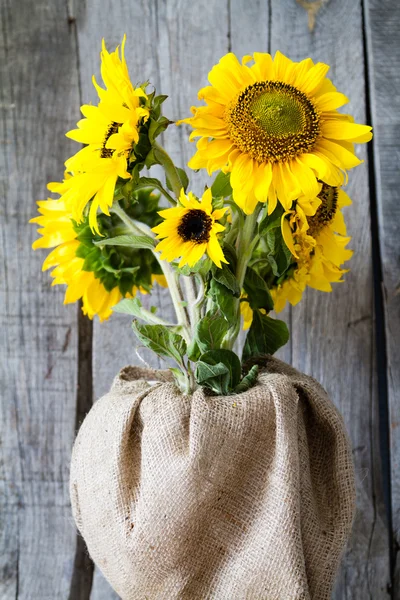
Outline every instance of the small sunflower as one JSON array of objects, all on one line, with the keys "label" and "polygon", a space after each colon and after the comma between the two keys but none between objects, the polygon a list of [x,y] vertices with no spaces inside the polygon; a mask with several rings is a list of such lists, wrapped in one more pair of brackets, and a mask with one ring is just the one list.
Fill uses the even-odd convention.
[{"label": "small sunflower", "polygon": [[158,213],[165,220],[153,229],[160,241],[155,250],[161,252],[161,259],[171,262],[180,257],[179,268],[186,264],[191,267],[195,265],[206,252],[211,259],[220,269],[222,262],[227,263],[218,240],[217,234],[224,231],[225,227],[217,222],[225,213],[227,208],[218,209],[213,211],[211,188],[205,191],[200,201],[190,191],[187,196],[182,188],[180,196],[180,206],[163,210]]},{"label": "small sunflower", "polygon": [[[105,236],[111,237],[124,231],[118,231],[122,223],[114,222],[115,216],[107,217],[103,215],[99,219],[101,231],[99,237],[93,234],[86,219],[79,225],[72,217],[71,212],[62,199],[49,199],[38,202],[40,216],[34,218],[30,221],[39,225],[38,233],[42,236],[33,243],[33,249],[44,248],[52,250],[43,263],[42,271],[52,268],[53,285],[63,284],[67,286],[64,303],[73,303],[82,298],[83,312],[91,319],[98,314],[100,321],[108,319],[112,312],[112,308],[124,297],[134,297],[137,291],[145,293],[151,289],[152,283],[156,282],[165,287],[165,279],[161,272],[157,272],[157,262],[149,250],[134,250],[122,247],[116,249],[109,245],[103,249],[94,245],[92,241],[99,241]],[[65,184],[52,184],[54,188],[60,188]],[[143,203],[148,204],[152,201],[147,196]],[[136,210],[139,203],[134,206]]]},{"label": "small sunflower", "polygon": [[[279,199],[285,210],[289,210],[293,201],[301,196],[314,197],[318,194],[318,179],[332,186],[340,186],[345,180],[345,171],[361,163],[354,153],[353,143],[367,142],[372,138],[371,127],[354,123],[351,116],[339,113],[337,109],[348,102],[346,96],[338,92],[330,80],[325,77],[330,67],[322,63],[314,64],[310,57],[296,64],[277,51],[273,59],[270,54],[256,53],[252,56],[244,56],[241,65],[233,53],[226,54],[209,74],[208,78],[211,85],[200,90],[198,97],[206,102],[206,106],[192,108],[193,117],[180,121],[188,123],[194,128],[190,138],[200,137],[196,153],[188,164],[193,169],[207,168],[209,174],[220,169],[229,172],[235,202],[248,214],[252,214],[257,203],[268,201],[268,213],[272,213]],[[247,65],[253,59],[252,67]]]},{"label": "small sunflower", "polygon": [[81,111],[85,118],[78,122],[78,129],[67,132],[66,136],[87,146],[65,162],[67,171],[73,175],[65,184],[62,198],[71,209],[74,219],[79,223],[82,219],[85,206],[93,198],[89,215],[90,228],[98,234],[97,214],[98,209],[108,216],[113,202],[115,186],[118,178],[127,179],[132,177],[127,170],[130,153],[138,142],[140,125],[148,120],[151,110],[144,105],[148,97],[142,87],[134,88],[130,80],[124,55],[125,35],[121,47],[121,58],[118,47],[112,54],[107,51],[103,40],[101,56],[101,73],[106,89],[101,88],[93,76],[93,81],[100,99],[98,106],[82,105]]}]

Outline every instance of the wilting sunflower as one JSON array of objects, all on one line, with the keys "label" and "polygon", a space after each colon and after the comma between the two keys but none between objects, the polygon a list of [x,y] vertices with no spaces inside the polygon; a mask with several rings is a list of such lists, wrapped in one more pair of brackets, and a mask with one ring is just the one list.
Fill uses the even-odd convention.
[{"label": "wilting sunflower", "polygon": [[[269,215],[274,210],[278,199],[286,210],[290,209],[292,202],[300,196],[315,197],[318,192],[318,179],[332,186],[342,185],[346,171],[361,163],[354,152],[353,143],[367,142],[372,138],[371,127],[354,123],[351,116],[338,113],[337,109],[348,102],[346,96],[338,92],[330,80],[325,77],[330,67],[322,63],[314,64],[310,57],[296,64],[277,51],[273,60],[270,54],[256,53],[252,56],[245,56],[241,65],[233,53],[226,54],[208,75],[210,85],[200,90],[198,97],[206,102],[206,106],[192,108],[193,117],[180,121],[193,125],[192,139],[198,136],[197,151],[188,164],[193,169],[207,168],[209,174],[220,169],[230,172],[234,201],[249,215],[253,212],[257,202],[268,202]],[[252,67],[247,65],[253,59]]]},{"label": "wilting sunflower", "polygon": [[146,105],[147,95],[142,87],[134,88],[130,80],[124,55],[125,35],[121,47],[121,58],[118,47],[112,54],[107,51],[103,40],[101,56],[101,73],[106,89],[101,88],[93,76],[93,81],[100,99],[98,106],[84,105],[80,109],[85,118],[78,122],[78,128],[67,133],[67,137],[88,145],[65,163],[67,171],[73,175],[65,184],[63,199],[71,210],[74,218],[77,222],[81,222],[86,204],[93,198],[89,215],[89,220],[92,230],[98,233],[97,218],[98,209],[108,215],[113,201],[115,185],[118,177],[125,179],[132,177],[127,169],[130,152],[139,140],[139,127],[148,119],[150,112]]},{"label": "wilting sunflower", "polygon": [[[34,218],[30,221],[39,225],[38,232],[43,236],[34,242],[33,248],[53,248],[43,263],[43,271],[53,268],[51,274],[54,279],[52,285],[63,284],[67,286],[64,303],[73,303],[82,298],[84,313],[91,319],[97,314],[102,322],[112,314],[112,307],[116,305],[122,297],[133,297],[137,291],[146,292],[151,288],[152,282],[156,281],[161,285],[166,285],[165,279],[157,270],[157,263],[149,250],[131,250],[123,247],[119,248],[107,247],[102,249],[92,243],[104,239],[91,233],[87,220],[79,225],[73,220],[70,211],[63,200],[47,200],[38,202],[40,216]],[[118,231],[119,223],[114,223],[115,215],[108,217],[102,215],[99,220],[102,236],[109,234],[112,238]]]},{"label": "wilting sunflower", "polygon": [[217,221],[223,217],[227,208],[218,209],[213,211],[211,188],[205,191],[200,201],[190,191],[187,196],[182,188],[179,200],[181,205],[176,207],[167,209],[158,213],[165,220],[152,230],[157,234],[157,238],[162,240],[156,247],[156,251],[161,252],[161,259],[171,262],[180,257],[179,267],[186,265],[194,266],[206,252],[219,269],[222,262],[227,263],[218,240],[217,234],[223,231],[225,227]]},{"label": "wilting sunflower", "polygon": [[278,313],[283,309],[287,301],[293,305],[297,304],[301,298],[306,286],[322,291],[328,292],[332,291],[331,283],[342,281],[342,275],[348,271],[342,268],[343,264],[351,258],[353,252],[346,247],[351,238],[347,236],[346,226],[341,209],[351,204],[351,199],[343,190],[323,184],[322,188],[318,196],[320,203],[314,215],[307,217],[308,228],[298,227],[298,223],[293,220],[294,230],[290,232],[290,240],[287,236],[289,229],[283,228],[285,240],[288,246],[293,248],[295,262],[295,267],[289,270],[289,275],[281,282],[272,287],[271,292],[275,305],[275,309]]}]

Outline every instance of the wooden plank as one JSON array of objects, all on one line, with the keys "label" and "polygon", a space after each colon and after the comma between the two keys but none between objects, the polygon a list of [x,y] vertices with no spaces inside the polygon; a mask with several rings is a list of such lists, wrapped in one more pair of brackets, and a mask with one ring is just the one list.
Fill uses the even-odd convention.
[{"label": "wooden plank", "polygon": [[400,356],[399,344],[400,320],[400,297],[399,288],[400,247],[398,231],[398,225],[400,221],[400,205],[398,201],[398,171],[400,119],[400,78],[398,67],[400,56],[400,48],[398,42],[398,33],[400,26],[400,4],[389,0],[378,2],[374,0],[366,0],[365,5],[366,26],[371,108],[371,113],[375,134],[373,143],[380,256],[382,263],[382,284],[385,325],[387,361],[387,388],[389,403],[391,474],[391,490],[394,560],[394,575],[392,584],[396,600],[400,599],[400,475]]},{"label": "wooden plank", "polygon": [[[85,4],[85,13],[78,11],[76,15],[80,64],[80,77],[83,102],[97,102],[97,96],[91,82],[93,72],[98,78],[100,69],[99,55],[101,46],[101,37],[105,37],[107,48],[111,50],[121,43],[123,35],[127,32],[126,58],[133,83],[149,79],[157,85],[158,79],[156,40],[156,4],[143,1],[133,3],[126,0],[117,0],[107,5],[107,11],[98,11],[98,3],[91,0]],[[130,326],[130,319],[127,315],[114,314],[110,320],[101,324],[95,319],[93,326],[93,384],[94,400],[109,390],[113,379],[120,369],[127,364],[137,364],[139,359],[135,352],[136,341]],[[118,598],[104,578],[99,570],[95,569],[91,594],[91,600]],[[170,313],[170,303],[159,287],[152,298],[152,304],[163,307],[163,312],[168,317]],[[150,353],[140,351],[145,361],[154,366],[160,366],[159,360]],[[142,301],[145,306],[150,305],[150,297],[143,296]]]},{"label": "wooden plank", "polygon": [[46,182],[62,177],[63,163],[72,146],[63,135],[72,123],[72,108],[78,101],[78,83],[74,38],[70,35],[64,1],[24,0],[18,3],[5,0],[1,4],[2,30],[0,48],[1,91],[0,110],[2,114],[1,151],[1,272],[0,281],[2,342],[0,375],[4,399],[0,421],[2,446],[0,511],[2,515],[0,594],[1,599],[48,599],[68,597],[74,560],[76,536],[70,513],[68,489],[68,472],[75,425],[77,346],[77,307],[63,307],[63,289],[51,288],[49,274],[40,272],[45,253],[32,251],[31,244],[37,236],[35,228],[27,222],[36,212],[35,199],[46,197]]},{"label": "wooden plank", "polygon": [[[356,250],[345,284],[336,287],[332,294],[323,294],[309,290],[301,304],[293,310],[292,337],[294,366],[316,377],[326,388],[341,412],[352,440],[357,479],[357,513],[352,536],[342,566],[335,595],[337,599],[377,599],[390,598],[387,589],[389,581],[388,535],[380,475],[381,469],[379,451],[376,441],[379,437],[378,406],[374,360],[372,276],[368,176],[367,166],[363,165],[351,173],[348,190],[355,203],[347,212],[350,233],[353,237],[351,246]],[[292,0],[271,1],[271,43],[273,51],[279,49],[293,59],[298,60],[308,57],[330,64],[333,81],[350,99],[349,110],[359,122],[365,122],[365,93],[361,7],[359,2],[350,3],[343,0],[324,3],[317,16],[314,31],[309,32],[307,11]],[[366,148],[356,150],[362,158],[366,158]]]}]

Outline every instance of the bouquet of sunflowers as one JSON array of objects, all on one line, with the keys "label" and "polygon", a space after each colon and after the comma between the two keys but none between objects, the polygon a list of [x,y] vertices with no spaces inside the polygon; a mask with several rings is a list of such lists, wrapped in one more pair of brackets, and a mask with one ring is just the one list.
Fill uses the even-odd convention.
[{"label": "bouquet of sunflowers", "polygon": [[[147,82],[135,88],[130,80],[124,56],[125,38],[120,49],[109,54],[103,42],[101,71],[105,89],[93,79],[100,103],[80,107],[84,118],[66,136],[86,145],[65,162],[65,180],[47,187],[60,198],[38,202],[41,215],[32,220],[40,225],[41,238],[34,243],[34,248],[54,248],[44,262],[43,269],[53,268],[54,284],[67,284],[65,303],[82,299],[84,314],[106,320],[114,310],[134,315],[133,329],[141,343],[178,364],[172,369],[180,388],[190,393],[199,384],[221,394],[233,393],[255,382],[256,368],[242,380],[240,359],[232,349],[239,332],[241,314],[248,332],[244,347],[243,360],[258,354],[272,354],[289,339],[286,324],[268,315],[274,309],[279,313],[287,303],[296,304],[307,286],[330,292],[332,282],[342,281],[344,263],[351,257],[342,208],[352,202],[341,186],[347,178],[346,171],[362,162],[355,155],[353,144],[371,139],[371,127],[355,124],[351,117],[336,110],[348,101],[326,77],[329,66],[308,59],[296,64],[278,52],[274,59],[267,53],[243,57],[241,64],[232,53],[225,55],[209,74],[210,85],[200,90],[199,97],[206,105],[192,108],[193,116],[177,123],[188,123],[193,129],[189,139],[199,138],[197,151],[187,166],[195,170],[206,169],[208,174],[217,173],[213,183],[198,199],[190,190],[188,174],[174,164],[157,139],[173,123],[160,112],[166,96],[151,93]],[[169,323],[154,309],[145,310],[136,292],[151,292],[154,285],[168,286],[176,313],[176,322]],[[165,182],[149,176],[144,169],[159,163],[165,171]],[[161,198],[171,205],[161,209]]]},{"label": "bouquet of sunflowers", "polygon": [[[308,58],[296,64],[281,54],[255,53],[239,61],[233,53],[226,54],[209,72],[209,85],[198,91],[202,106],[192,108],[192,116],[174,123],[161,113],[166,96],[153,92],[148,82],[135,87],[130,80],[124,54],[125,38],[120,48],[109,54],[103,42],[101,57],[102,88],[93,77],[99,104],[81,106],[83,118],[67,136],[85,146],[65,162],[64,180],[47,186],[58,198],[38,202],[40,215],[32,220],[41,227],[34,248],[53,248],[42,268],[52,268],[53,283],[67,285],[65,303],[81,301],[85,315],[108,320],[113,311],[133,316],[133,330],[140,343],[174,365],[161,376],[163,393],[140,387],[128,390],[135,398],[158,393],[161,398],[154,415],[177,393],[191,402],[187,419],[192,419],[196,399],[201,397],[204,411],[212,410],[223,440],[237,425],[224,432],[215,412],[224,406],[226,423],[231,417],[231,408],[245,403],[251,388],[267,397],[286,398],[283,376],[300,403],[307,397],[325,424],[313,450],[321,470],[330,473],[322,447],[326,442],[326,418],[336,437],[343,427],[332,405],[321,415],[318,406],[329,403],[316,383],[269,357],[289,339],[287,324],[270,314],[281,312],[287,303],[298,304],[307,286],[326,292],[343,277],[351,253],[342,209],[352,202],[341,186],[347,182],[347,171],[360,164],[353,145],[371,140],[371,127],[354,123],[352,116],[337,111],[349,101],[326,76],[329,68]],[[276,572],[268,563],[275,550],[270,546],[261,567],[265,577],[261,583],[243,582],[239,595],[231,587],[239,578],[229,569],[209,583],[193,586],[184,596],[178,580],[171,589],[166,582],[161,597],[155,591],[166,571],[136,565],[137,549],[122,552],[136,576],[125,578],[111,555],[103,565],[104,545],[97,532],[109,525],[98,521],[87,524],[96,512],[91,503],[108,483],[107,478],[86,490],[79,469],[90,470],[93,451],[112,453],[114,438],[105,440],[97,429],[91,439],[84,424],[78,439],[72,481],[79,493],[73,498],[78,526],[87,540],[90,552],[123,598],[154,597],[201,598],[266,597],[264,591],[299,587],[301,576],[289,563],[279,585]],[[303,577],[318,598],[328,598],[335,567],[352,520],[351,458],[345,433],[340,440],[347,478],[345,490],[329,489],[323,498],[335,497],[339,505],[330,506],[334,531],[341,530],[339,538],[324,539],[317,551],[317,563],[326,554],[329,564],[321,563],[313,584],[309,564]],[[191,191],[188,172],[175,165],[158,140],[172,126],[186,124],[191,126],[190,141],[198,137],[196,152],[187,166],[216,176],[198,197]],[[172,323],[156,307],[144,308],[139,294],[150,294],[157,284],[168,288],[176,315]],[[115,408],[107,413],[110,422],[121,409],[121,386],[140,377],[133,370],[122,373],[108,399]],[[187,566],[187,574],[216,563],[212,545]],[[165,463],[168,445],[156,460],[153,456],[150,470],[162,481],[174,460]],[[265,421],[247,407],[240,422],[247,432]],[[172,416],[158,424],[149,452],[155,452]],[[237,436],[227,444],[237,456],[248,456],[251,449],[237,449]],[[248,332],[239,358],[237,339],[242,327]],[[156,164],[164,170],[162,181],[147,171]],[[129,442],[118,444],[118,465]],[[175,473],[168,473],[168,489],[177,485]],[[274,446],[278,462],[288,450]],[[226,467],[217,484],[221,490],[226,482]],[[173,515],[189,514],[179,503]],[[308,466],[311,459],[300,452],[300,462]],[[318,547],[314,541],[302,539],[302,546]],[[265,556],[254,541],[256,557]],[[236,510],[247,506],[243,495]],[[241,517],[236,515],[230,526],[235,528]],[[199,438],[215,439],[201,430]],[[106,474],[108,455],[101,462]],[[293,488],[282,493],[286,502]],[[163,534],[152,530],[149,539]],[[147,498],[158,496],[154,488]],[[112,514],[103,507],[99,514]],[[85,511],[85,493],[90,499]],[[274,399],[276,414],[281,411]],[[184,427],[180,439],[188,434]]]}]

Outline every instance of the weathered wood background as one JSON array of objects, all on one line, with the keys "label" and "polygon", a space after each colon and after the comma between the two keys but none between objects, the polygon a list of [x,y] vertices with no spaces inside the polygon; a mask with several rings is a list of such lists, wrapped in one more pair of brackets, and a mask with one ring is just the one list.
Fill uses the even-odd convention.
[{"label": "weathered wood background", "polygon": [[[307,56],[330,63],[332,80],[351,100],[349,109],[359,122],[372,123],[376,134],[371,146],[358,150],[366,162],[350,175],[349,191],[355,202],[348,215],[355,257],[345,283],[326,295],[309,291],[301,305],[286,313],[291,327],[291,341],[282,354],[289,362],[320,380],[344,416],[353,444],[357,475],[358,509],[352,538],[344,558],[334,597],[338,600],[400,599],[400,477],[400,389],[399,340],[400,327],[399,246],[400,202],[399,193],[400,84],[399,65],[400,4],[394,0],[321,0],[310,2],[291,0],[126,0],[1,0],[0,86],[1,136],[1,363],[1,471],[0,600],[111,599],[116,597],[87,556],[72,522],[68,492],[68,477],[71,448],[78,425],[94,400],[108,388],[116,371],[126,363],[137,362],[129,320],[120,314],[104,325],[84,321],[76,306],[62,306],[63,290],[50,287],[50,275],[40,273],[44,253],[30,251],[36,229],[27,222],[35,213],[35,200],[46,196],[46,182],[61,178],[63,161],[76,149],[63,135],[79,118],[79,104],[96,100],[90,76],[98,72],[101,37],[113,49],[127,32],[127,56],[133,81],[151,80],[162,93],[171,94],[164,111],[172,120],[187,115],[211,66],[229,49],[238,54],[279,49],[297,61]],[[165,141],[174,158],[183,165],[192,152],[184,128],[171,129]],[[166,296],[161,293],[158,301],[168,308]]]}]

